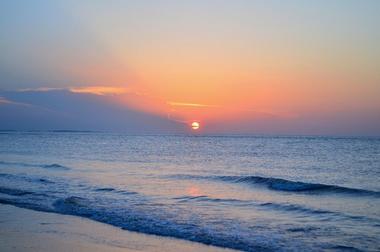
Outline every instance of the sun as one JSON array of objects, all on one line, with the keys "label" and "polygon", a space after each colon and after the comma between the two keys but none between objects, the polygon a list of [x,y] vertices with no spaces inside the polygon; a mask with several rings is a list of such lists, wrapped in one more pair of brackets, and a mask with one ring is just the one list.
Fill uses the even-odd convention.
[{"label": "sun", "polygon": [[192,121],[191,128],[194,130],[198,130],[200,127],[200,123],[195,121],[193,123]]}]

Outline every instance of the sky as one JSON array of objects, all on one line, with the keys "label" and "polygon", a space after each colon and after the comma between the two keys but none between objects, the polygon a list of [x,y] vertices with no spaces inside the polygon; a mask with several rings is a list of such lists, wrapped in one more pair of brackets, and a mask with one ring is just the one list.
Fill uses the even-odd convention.
[{"label": "sky", "polygon": [[[236,0],[232,1],[214,0],[172,1],[150,0],[110,1],[92,0],[36,0],[30,1],[0,0],[0,109],[1,129],[51,129],[55,128],[117,130],[132,132],[191,132],[191,122],[198,121],[201,127],[198,131],[207,134],[241,133],[254,134],[361,135],[380,135],[380,14],[380,0],[286,0]],[[73,99],[88,111],[72,110]],[[75,118],[87,118],[86,123],[78,124]],[[103,115],[95,115],[100,107],[106,111]],[[60,100],[53,100],[59,94]]]}]

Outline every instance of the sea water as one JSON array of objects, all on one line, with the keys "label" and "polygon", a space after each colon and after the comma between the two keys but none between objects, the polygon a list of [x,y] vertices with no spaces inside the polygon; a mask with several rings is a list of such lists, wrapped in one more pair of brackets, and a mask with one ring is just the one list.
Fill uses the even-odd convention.
[{"label": "sea water", "polygon": [[9,204],[32,209],[81,216],[129,230],[150,234],[173,237],[217,246],[249,251],[380,251],[380,138],[253,136],[190,136],[151,135],[137,136],[125,134],[94,132],[22,132],[2,131],[0,135],[0,203]]}]

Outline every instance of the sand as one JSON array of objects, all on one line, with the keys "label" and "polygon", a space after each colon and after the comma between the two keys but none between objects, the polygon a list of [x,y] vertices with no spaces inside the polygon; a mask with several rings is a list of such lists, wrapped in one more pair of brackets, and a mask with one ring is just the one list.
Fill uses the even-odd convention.
[{"label": "sand", "polygon": [[178,251],[184,252],[189,251],[232,251],[225,249],[177,239],[144,234],[127,231],[105,224],[79,217],[34,211],[13,206],[0,204],[0,251],[4,252],[9,251],[90,251],[94,252],[103,251],[165,251],[165,252]]}]

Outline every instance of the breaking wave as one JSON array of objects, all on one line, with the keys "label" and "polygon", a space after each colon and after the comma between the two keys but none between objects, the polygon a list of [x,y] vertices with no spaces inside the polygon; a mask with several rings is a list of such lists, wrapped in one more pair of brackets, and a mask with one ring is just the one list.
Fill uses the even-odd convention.
[{"label": "breaking wave", "polygon": [[380,197],[380,191],[374,191],[347,187],[317,183],[310,183],[306,182],[294,181],[278,178],[271,177],[251,176],[205,176],[183,175],[177,175],[174,177],[181,179],[199,179],[214,180],[232,183],[243,184],[248,184],[263,185],[272,190],[284,191],[289,192],[313,192],[336,193],[343,193],[366,196]]},{"label": "breaking wave", "polygon": [[49,169],[54,170],[70,170],[70,168],[59,164],[54,163],[52,164],[34,164],[18,162],[10,162],[0,161],[0,165],[7,166],[14,166],[29,167],[33,167]]}]

